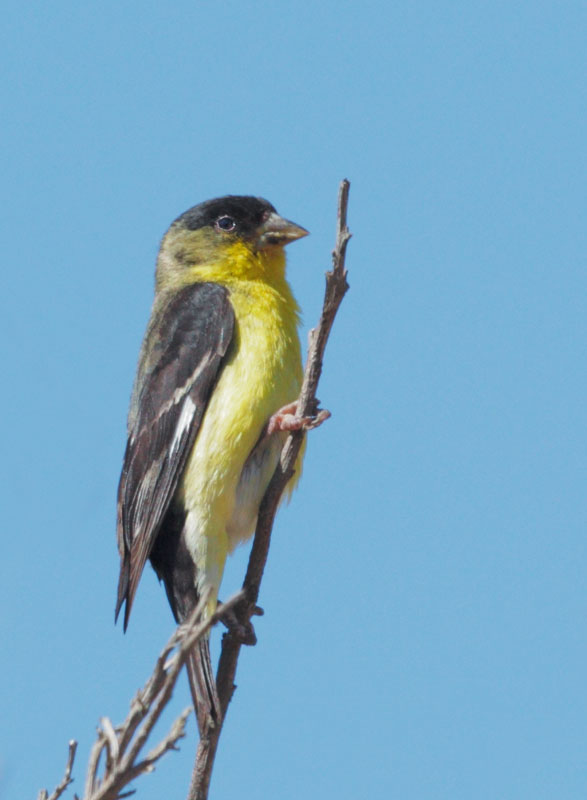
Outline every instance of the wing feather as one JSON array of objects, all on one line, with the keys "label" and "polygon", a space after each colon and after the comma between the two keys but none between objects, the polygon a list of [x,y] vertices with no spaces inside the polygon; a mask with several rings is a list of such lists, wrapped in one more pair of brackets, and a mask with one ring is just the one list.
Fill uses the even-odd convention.
[{"label": "wing feather", "polygon": [[152,550],[164,518],[177,489],[209,400],[233,337],[234,314],[226,288],[210,283],[197,283],[186,287],[159,313],[147,332],[129,415],[129,433],[118,493],[118,538],[121,561],[116,617],[125,602],[124,626],[126,630],[131,607],[144,566]]}]

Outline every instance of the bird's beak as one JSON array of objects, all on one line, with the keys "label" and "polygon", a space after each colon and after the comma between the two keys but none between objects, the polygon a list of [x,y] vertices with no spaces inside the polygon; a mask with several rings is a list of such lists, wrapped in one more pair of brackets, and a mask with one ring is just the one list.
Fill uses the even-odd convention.
[{"label": "bird's beak", "polygon": [[289,243],[308,235],[309,231],[294,223],[279,216],[276,212],[272,212],[264,223],[258,229],[257,245],[259,249],[271,246],[284,246]]}]

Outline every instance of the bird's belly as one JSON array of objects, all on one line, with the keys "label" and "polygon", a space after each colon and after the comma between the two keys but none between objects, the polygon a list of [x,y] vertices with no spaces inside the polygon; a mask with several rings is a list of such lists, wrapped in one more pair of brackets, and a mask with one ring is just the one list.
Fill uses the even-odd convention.
[{"label": "bird's belly", "polygon": [[233,550],[238,544],[250,537],[253,533],[261,500],[277,465],[284,440],[283,434],[275,434],[264,438],[257,444],[249,455],[242,469],[236,489],[232,514],[227,526],[228,543],[229,551]]}]

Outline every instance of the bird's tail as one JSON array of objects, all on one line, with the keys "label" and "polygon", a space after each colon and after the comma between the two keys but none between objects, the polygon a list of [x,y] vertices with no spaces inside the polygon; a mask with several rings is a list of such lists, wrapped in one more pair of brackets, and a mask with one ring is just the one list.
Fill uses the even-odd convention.
[{"label": "bird's tail", "polygon": [[208,637],[206,636],[197,641],[186,663],[191,693],[201,739],[212,729],[221,723],[222,713],[211,662]]}]

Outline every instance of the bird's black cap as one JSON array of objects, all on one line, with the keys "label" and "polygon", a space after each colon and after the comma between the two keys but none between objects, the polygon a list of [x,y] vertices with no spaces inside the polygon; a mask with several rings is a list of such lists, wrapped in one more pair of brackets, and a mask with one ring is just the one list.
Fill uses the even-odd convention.
[{"label": "bird's black cap", "polygon": [[214,225],[218,219],[225,216],[230,217],[236,224],[236,229],[241,235],[254,234],[260,226],[275,210],[274,206],[265,199],[251,196],[237,196],[229,195],[224,197],[208,200],[189,209],[177,218],[173,224],[191,230],[195,230]]}]

